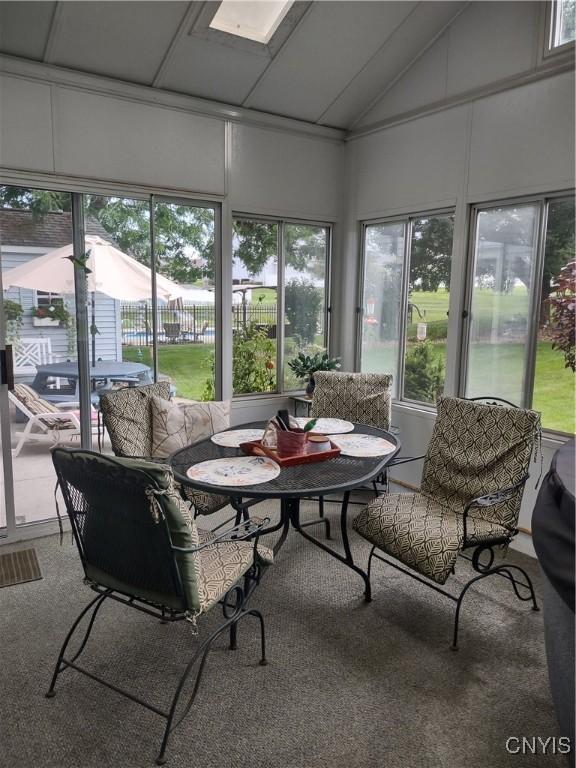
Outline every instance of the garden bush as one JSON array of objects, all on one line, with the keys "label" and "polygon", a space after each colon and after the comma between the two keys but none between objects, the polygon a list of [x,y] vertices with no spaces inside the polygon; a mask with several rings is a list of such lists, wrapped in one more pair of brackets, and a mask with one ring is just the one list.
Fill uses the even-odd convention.
[{"label": "garden bush", "polygon": [[299,337],[302,344],[312,344],[318,331],[319,317],[323,300],[323,291],[312,283],[303,279],[292,279],[285,285],[285,312],[290,325],[290,334]]},{"label": "garden bush", "polygon": [[[275,367],[276,349],[275,342],[269,339],[266,330],[254,324],[249,324],[245,327],[235,330],[233,341],[233,389],[234,395],[266,392],[274,392],[276,388],[276,372]],[[212,355],[210,364],[211,376],[207,381],[203,395],[203,400],[211,400],[215,398],[214,387],[214,355]]]},{"label": "garden bush", "polygon": [[405,364],[404,397],[427,403],[435,404],[438,397],[442,394],[445,375],[443,358],[439,357],[433,344],[428,341],[423,341],[407,349]]}]

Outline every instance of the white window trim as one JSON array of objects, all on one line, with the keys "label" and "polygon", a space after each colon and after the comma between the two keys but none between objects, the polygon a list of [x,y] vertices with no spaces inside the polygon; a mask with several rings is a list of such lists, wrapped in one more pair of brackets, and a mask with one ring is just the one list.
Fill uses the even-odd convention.
[{"label": "white window trim", "polygon": [[[322,228],[326,231],[326,262],[324,292],[324,326],[325,348],[330,354],[331,284],[332,253],[333,233],[333,224],[329,222],[298,218],[270,216],[232,211],[232,223],[236,220],[251,221],[274,224],[278,225],[278,249],[277,260],[278,264],[277,309],[277,316],[284,316],[284,288],[285,282],[284,259],[284,226],[294,224]],[[288,390],[284,388],[284,324],[277,321],[276,389],[274,392],[257,392],[232,395],[234,402],[242,400],[266,397],[279,397],[284,398],[303,393],[303,389]]]},{"label": "white window trim", "polygon": [[[452,215],[456,227],[456,207],[452,205],[447,207],[415,212],[408,212],[397,215],[364,220],[360,222],[360,252],[356,314],[356,341],[355,370],[361,371],[362,343],[362,320],[364,312],[364,305],[365,245],[365,232],[367,227],[382,224],[402,223],[405,228],[405,238],[402,271],[402,309],[403,313],[400,324],[398,359],[398,371],[396,379],[396,395],[393,399],[393,403],[435,413],[435,405],[411,399],[404,396],[404,370],[406,350],[407,312],[407,307],[409,288],[409,272],[412,243],[411,242],[412,222],[418,219]],[[447,333],[451,333],[449,324]]]},{"label": "white window trim", "polygon": [[547,60],[551,58],[560,56],[573,57],[576,46],[576,41],[569,41],[561,45],[554,45],[555,30],[556,22],[556,14],[557,0],[551,0],[545,4],[544,19],[541,25],[542,33],[541,47],[543,60]]}]

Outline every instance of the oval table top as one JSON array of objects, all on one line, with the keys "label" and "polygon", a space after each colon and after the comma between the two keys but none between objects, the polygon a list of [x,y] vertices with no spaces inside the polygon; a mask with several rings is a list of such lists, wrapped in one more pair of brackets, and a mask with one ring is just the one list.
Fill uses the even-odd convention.
[{"label": "oval table top", "polygon": [[[169,461],[176,477],[182,484],[202,490],[233,497],[256,498],[299,498],[305,496],[323,496],[356,488],[376,478],[398,452],[401,446],[398,437],[391,433],[381,429],[355,423],[355,432],[384,438],[396,446],[393,451],[384,456],[359,458],[341,455],[324,461],[297,465],[282,468],[280,474],[272,480],[248,486],[217,486],[190,479],[186,473],[190,467],[203,461],[246,455],[238,448],[224,447],[216,444],[209,438],[193,445],[180,449],[171,456]],[[230,429],[265,429],[267,421],[260,421],[236,426]]]}]

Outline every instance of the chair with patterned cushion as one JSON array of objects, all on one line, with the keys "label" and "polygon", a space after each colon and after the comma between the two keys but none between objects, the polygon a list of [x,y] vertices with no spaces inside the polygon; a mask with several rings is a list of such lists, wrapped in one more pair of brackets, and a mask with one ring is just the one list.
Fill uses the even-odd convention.
[{"label": "chair with patterned cushion", "polygon": [[391,414],[391,388],[392,378],[391,374],[337,372],[331,371],[319,371],[314,374],[315,386],[311,408],[311,417],[338,418],[389,430]]},{"label": "chair with patterned cushion", "polygon": [[[266,665],[264,623],[261,613],[246,606],[265,569],[273,560],[272,552],[258,543],[258,528],[250,521],[217,536],[197,529],[188,509],[175,488],[172,472],[168,466],[142,460],[114,458],[83,450],[57,449],[53,452],[53,461],[84,571],[84,581],[96,594],[72,625],[59,654],[47,696],[54,697],[57,678],[67,669],[74,669],[163,717],[167,721],[156,763],[163,764],[170,733],[184,718],[194,703],[208,655],[214,641],[226,631],[230,632],[230,648],[236,648],[238,623],[251,616],[258,620],[261,640],[261,664]],[[105,677],[99,668],[81,666],[80,659],[102,606],[110,601],[159,619],[165,623],[188,621],[191,636],[198,635],[200,620],[212,607],[222,604],[224,618],[206,639],[199,638],[197,647],[180,676],[169,674],[174,692],[169,707],[163,707],[135,695]],[[154,655],[154,663],[170,652],[169,639],[165,637]],[[117,721],[117,715],[103,711],[101,717],[109,719],[111,728]],[[68,653],[68,645],[77,632],[79,636],[75,650]],[[183,695],[188,679],[191,683],[188,702]],[[105,660],[100,666],[110,668]],[[85,630],[79,630],[84,619]]]},{"label": "chair with patterned cushion", "polygon": [[[314,374],[315,387],[310,412],[311,418],[336,418],[389,430],[391,423],[391,395],[392,375],[379,373],[360,373],[325,371],[319,371]],[[388,488],[388,469],[371,483],[377,496],[379,492],[378,483]],[[323,515],[323,505],[321,500],[320,505],[320,514]],[[390,465],[401,463],[394,459]]]},{"label": "chair with patterned cushion", "polygon": [[[107,392],[101,396],[100,405],[104,423],[109,435],[113,451],[116,456],[123,457],[157,459],[166,457],[165,453],[155,454],[154,447],[152,399],[156,397],[168,402],[170,395],[170,384],[165,380],[153,384],[136,387],[129,387]],[[185,487],[184,492],[187,498],[193,505],[196,514],[208,515],[223,508],[230,502],[227,497],[216,494],[210,494]]]},{"label": "chair with patterned cushion", "polygon": [[[478,581],[496,574],[509,579],[518,599],[532,601],[533,610],[538,610],[532,582],[525,571],[515,564],[506,563],[494,564],[494,546],[506,548],[516,533],[521,501],[532,455],[540,441],[540,415],[534,411],[443,396],[438,403],[436,421],[426,455],[419,493],[385,494],[367,505],[353,522],[354,529],[373,545],[369,557],[367,573],[369,578],[374,557],[415,578],[456,602],[452,648],[457,648],[459,619],[463,599],[471,586]],[[456,596],[441,588],[455,569],[459,555],[470,561],[477,575],[467,582]],[[380,552],[394,558],[395,562],[382,556]],[[372,599],[369,589],[365,599]]]}]

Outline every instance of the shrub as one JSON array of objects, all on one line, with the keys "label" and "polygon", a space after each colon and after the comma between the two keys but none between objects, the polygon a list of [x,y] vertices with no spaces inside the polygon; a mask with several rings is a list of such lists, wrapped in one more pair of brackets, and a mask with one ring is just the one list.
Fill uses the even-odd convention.
[{"label": "shrub", "polygon": [[409,348],[406,355],[405,364],[404,394],[407,398],[423,402],[434,404],[443,391],[444,377],[444,364],[442,358],[437,357],[434,345],[427,341],[423,341]]},{"label": "shrub", "polygon": [[560,350],[564,354],[565,366],[576,373],[575,333],[576,311],[576,260],[564,265],[552,286],[554,294],[550,299],[552,318],[551,336],[553,340],[552,348]]},{"label": "shrub", "polygon": [[291,334],[299,337],[303,344],[312,344],[318,331],[319,317],[323,300],[323,291],[312,283],[303,279],[293,279],[286,283],[285,290],[285,312],[290,325]]},{"label": "shrub", "polygon": [[[248,324],[245,328],[241,328],[235,331],[233,341],[233,391],[235,395],[265,392],[274,392],[276,388],[276,380],[275,365],[276,349],[274,341],[270,340],[265,329],[260,328],[255,324]],[[212,355],[210,366],[212,376],[207,380],[203,395],[203,400],[210,400],[214,398],[214,355]]]},{"label": "shrub", "polygon": [[6,298],[3,302],[3,306],[6,322],[6,340],[8,344],[17,344],[20,339],[20,333],[22,325],[23,309],[20,303]]}]

